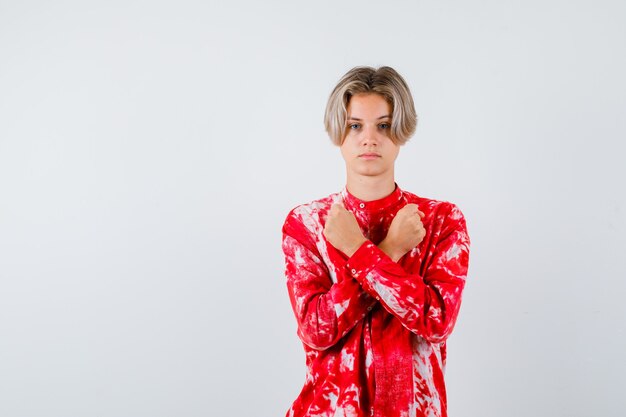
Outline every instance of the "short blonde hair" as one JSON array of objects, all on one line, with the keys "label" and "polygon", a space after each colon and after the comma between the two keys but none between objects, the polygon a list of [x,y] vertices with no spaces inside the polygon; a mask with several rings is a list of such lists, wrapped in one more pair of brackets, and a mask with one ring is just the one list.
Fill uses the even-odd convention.
[{"label": "short blonde hair", "polygon": [[337,146],[341,145],[346,134],[347,107],[353,95],[365,93],[372,93],[379,94],[389,102],[392,108],[392,113],[390,135],[392,140],[402,146],[413,134],[417,125],[417,116],[415,111],[413,99],[408,86],[404,79],[391,67],[384,66],[377,69],[365,66],[359,66],[348,71],[340,80],[330,95],[328,100],[324,118],[324,124],[332,142]]}]

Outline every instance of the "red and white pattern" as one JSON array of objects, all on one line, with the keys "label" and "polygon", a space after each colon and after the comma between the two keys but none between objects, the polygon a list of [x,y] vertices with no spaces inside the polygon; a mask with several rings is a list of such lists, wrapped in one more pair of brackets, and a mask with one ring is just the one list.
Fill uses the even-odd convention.
[{"label": "red and white pattern", "polygon": [[[383,199],[367,202],[360,200],[345,190],[322,199],[296,207],[288,214],[283,227],[283,250],[285,255],[287,287],[306,356],[307,373],[304,387],[288,412],[287,416],[377,416],[384,417],[407,416],[447,416],[444,372],[446,357],[446,339],[453,329],[459,310],[468,267],[470,243],[464,218],[460,210],[453,204],[419,197],[396,187],[395,191]],[[391,221],[398,210],[408,203],[415,203],[425,215],[422,220],[427,233],[421,243],[395,263],[376,246],[384,239]],[[349,259],[329,243],[322,234],[329,208],[335,203],[341,203],[354,214],[367,240]]]}]

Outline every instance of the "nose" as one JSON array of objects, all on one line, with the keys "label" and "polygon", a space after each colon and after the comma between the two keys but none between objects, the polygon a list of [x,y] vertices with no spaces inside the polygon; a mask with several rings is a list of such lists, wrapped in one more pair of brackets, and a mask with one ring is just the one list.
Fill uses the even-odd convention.
[{"label": "nose", "polygon": [[365,126],[362,131],[361,144],[366,147],[369,146],[377,146],[380,140],[380,133],[377,129],[377,126],[373,126]]}]

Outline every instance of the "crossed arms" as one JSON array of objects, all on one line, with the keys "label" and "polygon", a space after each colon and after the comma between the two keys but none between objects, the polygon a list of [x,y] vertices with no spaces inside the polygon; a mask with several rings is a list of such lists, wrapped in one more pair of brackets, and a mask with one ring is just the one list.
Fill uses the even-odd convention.
[{"label": "crossed arms", "polygon": [[305,226],[301,218],[292,211],[288,216],[283,227],[283,246],[289,295],[298,324],[298,334],[303,342],[314,349],[323,350],[333,346],[361,320],[365,317],[375,304],[379,303],[399,320],[407,329],[433,343],[444,341],[452,330],[458,314],[468,266],[469,240],[463,215],[454,205],[445,202],[436,215],[444,218],[437,230],[429,230],[437,236],[429,241],[427,267],[422,269],[425,273],[407,272],[397,261],[422,241],[426,233],[421,220],[423,214],[415,204],[407,204],[396,213],[385,239],[377,246],[363,236],[354,216],[342,206],[336,205],[329,211],[323,231],[326,241],[348,257],[344,279],[335,283],[330,279],[329,267],[324,262],[312,234]]}]

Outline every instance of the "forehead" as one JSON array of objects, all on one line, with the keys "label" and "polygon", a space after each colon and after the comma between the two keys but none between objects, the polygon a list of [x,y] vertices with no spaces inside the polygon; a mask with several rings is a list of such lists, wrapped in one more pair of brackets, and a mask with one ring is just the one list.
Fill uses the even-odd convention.
[{"label": "forehead", "polygon": [[348,117],[367,118],[379,118],[383,116],[391,116],[391,104],[382,96],[375,93],[361,93],[352,96],[348,104],[347,109]]}]

